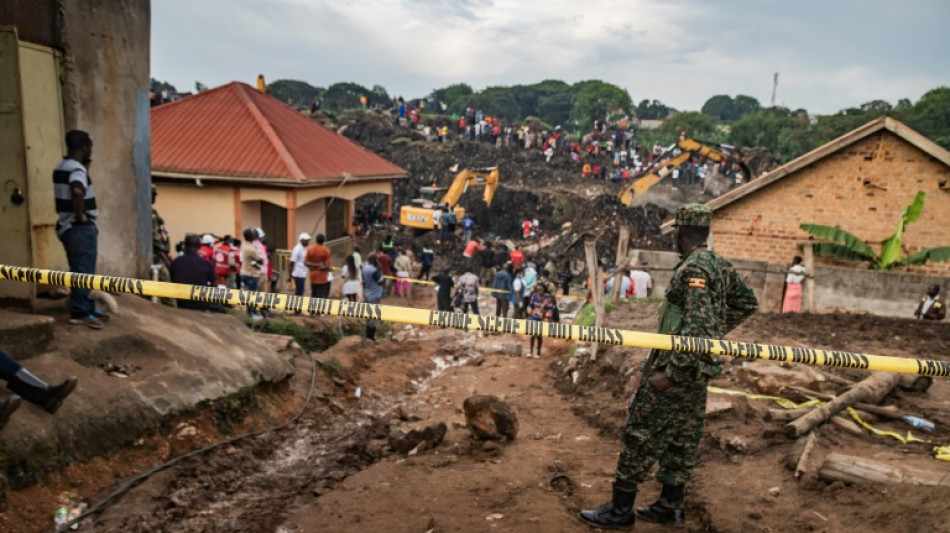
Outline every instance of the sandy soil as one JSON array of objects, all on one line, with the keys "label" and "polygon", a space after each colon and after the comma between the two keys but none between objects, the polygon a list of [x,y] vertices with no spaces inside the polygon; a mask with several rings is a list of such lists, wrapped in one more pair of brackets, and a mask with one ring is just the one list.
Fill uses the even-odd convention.
[{"label": "sandy soil", "polygon": [[[597,362],[578,365],[576,383],[565,369],[571,343],[547,340],[541,359],[510,356],[492,347],[520,343],[527,349],[527,339],[394,325],[392,339],[375,344],[350,336],[322,355],[316,394],[300,422],[284,430],[223,447],[164,471],[129,492],[82,529],[107,532],[360,531],[426,532],[473,531],[591,531],[575,517],[579,509],[598,505],[608,498],[625,401],[643,350],[610,347],[602,350]],[[829,424],[819,429],[816,455],[803,479],[797,481],[792,474],[804,443],[782,437],[779,424],[764,422],[762,412],[777,405],[765,400],[745,401],[712,394],[709,401],[729,408],[710,416],[701,448],[702,460],[687,490],[687,531],[950,531],[945,503],[950,489],[888,485],[850,485],[822,481],[816,472],[825,454],[835,452],[950,473],[950,464],[933,460],[930,444],[908,444],[868,434],[857,436]],[[792,316],[758,315],[730,336],[738,340],[835,348],[879,354],[950,359],[950,325],[852,315]],[[41,486],[10,493],[8,511],[0,516],[3,531],[47,531],[52,521],[52,497],[71,488],[94,502],[139,470],[217,438],[213,422],[201,413],[186,422],[198,429],[193,441],[177,439],[174,431],[153,436],[137,449],[92,464],[73,465]],[[473,394],[492,394],[511,404],[521,425],[515,441],[486,444],[473,438],[464,424],[462,402]],[[298,372],[288,387],[259,395],[260,407],[237,431],[270,425],[289,418],[308,389],[310,358],[297,357]],[[895,392],[884,401],[939,422],[935,434],[916,434],[940,443],[950,443],[950,382],[939,378],[926,394]],[[765,372],[770,363],[735,361],[714,384],[739,391],[768,392],[804,375],[819,380],[809,369],[785,368]],[[390,453],[385,441],[392,427],[414,427],[443,421],[449,429],[440,446],[411,455]],[[652,331],[656,303],[623,304],[608,317],[612,326]],[[638,504],[652,503],[660,488],[653,482],[642,485]],[[900,422],[873,420],[875,426],[906,433],[908,427]],[[858,371],[827,370],[841,377],[861,379]],[[661,527],[638,523],[638,531],[660,531]],[[815,386],[834,392],[836,385],[823,380]],[[427,291],[414,304],[429,305]]]}]

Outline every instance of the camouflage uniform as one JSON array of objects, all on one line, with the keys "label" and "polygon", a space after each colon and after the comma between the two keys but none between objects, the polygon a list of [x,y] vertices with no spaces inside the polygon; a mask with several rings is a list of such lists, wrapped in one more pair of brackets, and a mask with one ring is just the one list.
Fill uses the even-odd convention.
[{"label": "camouflage uniform", "polygon": [[[645,480],[654,463],[660,461],[656,479],[666,485],[685,485],[697,463],[697,449],[701,438],[705,412],[706,390],[709,379],[720,373],[721,357],[714,355],[666,351],[658,351],[650,375],[644,376],[634,407],[629,412],[623,431],[621,451],[615,475],[620,485],[633,486]],[[751,289],[745,284],[729,262],[704,247],[696,247],[675,267],[664,305],[660,327],[660,333],[720,339],[757,310],[757,301]],[[705,206],[691,205],[678,210],[676,223],[680,225],[709,226],[712,214]],[[656,392],[647,383],[650,377],[663,371],[674,384],[664,392]]]},{"label": "camouflage uniform", "polygon": [[[168,269],[171,261],[169,256],[170,250],[169,236],[163,220],[153,206],[151,215],[152,225],[152,244],[153,252],[152,265],[156,265],[160,266],[158,273],[158,281],[165,282],[170,282],[170,273]],[[159,300],[162,304],[174,307],[178,307],[175,299],[167,298],[160,298]]]}]

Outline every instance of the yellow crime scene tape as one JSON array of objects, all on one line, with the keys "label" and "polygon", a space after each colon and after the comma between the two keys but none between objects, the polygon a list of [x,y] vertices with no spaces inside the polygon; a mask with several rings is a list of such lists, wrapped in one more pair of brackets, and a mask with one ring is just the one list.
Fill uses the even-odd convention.
[{"label": "yellow crime scene tape", "polygon": [[[750,399],[767,399],[775,402],[784,408],[789,409],[814,406],[826,403],[817,399],[813,399],[800,403],[782,397],[751,393],[712,386],[708,386],[707,391],[711,393],[746,397]],[[876,435],[893,438],[904,444],[915,442],[924,443],[931,443],[931,441],[918,438],[908,431],[906,436],[899,433],[876,428],[861,418],[854,408],[849,406],[846,411],[858,424]],[[946,461],[950,460],[950,448],[934,447],[937,459]]]},{"label": "yellow crime scene tape", "polygon": [[516,334],[613,345],[720,355],[822,366],[854,368],[943,377],[950,376],[950,362],[776,345],[642,332],[612,328],[523,320],[369,303],[313,298],[285,294],[267,293],[216,287],[200,286],[126,278],[0,265],[0,280],[99,290],[106,292],[191,300],[225,305],[250,306],[296,312],[377,320],[464,330]]}]

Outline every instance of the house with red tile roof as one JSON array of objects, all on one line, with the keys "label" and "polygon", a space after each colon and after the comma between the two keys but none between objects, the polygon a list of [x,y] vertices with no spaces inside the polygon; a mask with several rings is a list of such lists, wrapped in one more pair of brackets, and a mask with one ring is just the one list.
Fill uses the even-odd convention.
[{"label": "house with red tile roof", "polygon": [[354,205],[357,198],[369,194],[384,195],[388,212],[392,209],[393,180],[407,177],[405,170],[299,113],[276,99],[240,82],[234,82],[151,109],[152,177],[158,193],[156,206],[171,234],[172,242],[179,242],[187,232],[240,236],[245,227],[261,227],[267,235],[267,240],[278,247],[293,247],[300,232],[324,233],[329,241],[351,234]]}]

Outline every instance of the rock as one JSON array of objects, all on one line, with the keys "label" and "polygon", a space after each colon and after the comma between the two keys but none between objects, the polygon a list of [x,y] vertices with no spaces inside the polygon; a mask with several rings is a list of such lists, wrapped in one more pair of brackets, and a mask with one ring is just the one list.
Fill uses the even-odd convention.
[{"label": "rock", "polygon": [[778,497],[781,493],[781,488],[777,486],[768,489],[769,494],[774,497]]},{"label": "rock", "polygon": [[341,387],[345,386],[346,382],[342,379],[338,377],[332,377],[332,381],[336,386]]},{"label": "rock", "polygon": [[510,405],[495,396],[481,395],[468,397],[464,402],[463,407],[466,420],[466,424],[470,429],[474,437],[481,440],[514,440],[518,431],[518,420]]},{"label": "rock", "polygon": [[420,428],[416,428],[412,429],[407,432],[400,428],[395,428],[391,429],[387,441],[388,446],[398,453],[409,453],[414,451],[413,455],[423,450],[437,447],[443,440],[447,431],[447,425],[443,422],[439,422]]}]

